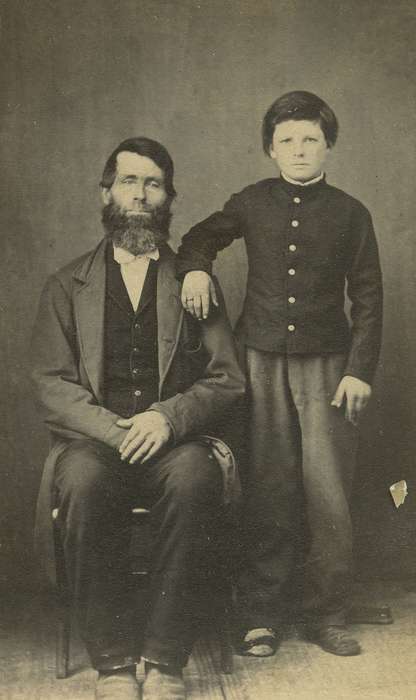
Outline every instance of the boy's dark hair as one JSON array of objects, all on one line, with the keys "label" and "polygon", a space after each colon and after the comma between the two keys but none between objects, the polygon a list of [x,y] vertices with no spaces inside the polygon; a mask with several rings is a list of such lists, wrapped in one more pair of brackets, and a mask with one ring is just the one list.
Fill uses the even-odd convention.
[{"label": "boy's dark hair", "polygon": [[130,152],[150,158],[164,172],[164,183],[167,195],[172,199],[177,195],[173,183],[174,167],[172,159],[167,150],[163,145],[156,141],[145,137],[135,137],[124,140],[112,153],[105,164],[100,185],[105,188],[109,188],[113,185],[117,170],[117,157],[120,152]]},{"label": "boy's dark hair", "polygon": [[264,117],[263,121],[262,130],[263,148],[266,155],[270,157],[270,149],[272,145],[274,130],[276,125],[282,122],[290,120],[306,120],[318,122],[324,134],[328,148],[330,148],[335,144],[338,132],[338,122],[334,112],[324,101],[315,94],[305,91],[292,91],[280,96],[270,107]]}]

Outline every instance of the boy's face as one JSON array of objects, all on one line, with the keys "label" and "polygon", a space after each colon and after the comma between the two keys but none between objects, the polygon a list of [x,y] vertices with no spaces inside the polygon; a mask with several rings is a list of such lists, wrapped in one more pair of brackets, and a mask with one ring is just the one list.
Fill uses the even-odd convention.
[{"label": "boy's face", "polygon": [[321,173],[329,151],[324,134],[319,123],[307,120],[289,120],[277,124],[274,131],[270,154],[271,158],[275,160],[279,170],[294,180],[305,182],[317,176]]}]

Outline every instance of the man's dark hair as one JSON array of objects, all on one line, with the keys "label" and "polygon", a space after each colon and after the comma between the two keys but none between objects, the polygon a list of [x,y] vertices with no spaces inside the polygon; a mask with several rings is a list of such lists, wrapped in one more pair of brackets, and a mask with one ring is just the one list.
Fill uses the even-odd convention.
[{"label": "man's dark hair", "polygon": [[134,137],[123,141],[119,145],[112,153],[109,157],[104,168],[102,178],[100,183],[102,187],[110,189],[113,185],[117,170],[117,157],[120,152],[130,152],[150,158],[164,173],[164,185],[168,196],[172,199],[177,195],[173,183],[174,167],[172,159],[165,147],[157,141],[144,137]]},{"label": "man's dark hair", "polygon": [[335,114],[328,104],[316,95],[306,91],[293,91],[284,94],[275,101],[270,107],[264,117],[262,128],[263,149],[267,156],[270,156],[270,149],[272,145],[274,130],[276,125],[285,121],[292,120],[305,120],[319,122],[321,128],[326,140],[327,145],[330,149],[335,144],[338,132],[338,122]]}]

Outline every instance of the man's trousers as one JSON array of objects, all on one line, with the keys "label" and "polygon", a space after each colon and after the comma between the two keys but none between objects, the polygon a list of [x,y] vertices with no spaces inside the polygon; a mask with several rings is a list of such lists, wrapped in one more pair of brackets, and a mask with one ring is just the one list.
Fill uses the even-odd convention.
[{"label": "man's trousers", "polygon": [[250,445],[244,523],[246,534],[246,564],[242,570],[238,585],[239,617],[242,628],[278,626],[287,617],[289,601],[293,604],[297,592],[303,617],[312,623],[343,624],[352,582],[352,536],[349,502],[356,458],[357,429],[344,418],[344,407],[338,409],[330,405],[345,366],[345,357],[341,354],[289,356],[246,348],[246,358],[250,406],[249,429]]},{"label": "man's trousers", "polygon": [[[185,665],[197,633],[199,608],[206,591],[207,565],[214,527],[222,501],[222,481],[220,469],[208,448],[197,443],[189,443],[173,448],[158,459],[154,458],[147,463],[131,465],[120,460],[117,452],[99,441],[87,440],[73,440],[58,460],[55,482],[61,532],[68,579],[74,598],[80,630],[94,667],[99,670],[119,668],[135,663],[141,656],[149,661],[179,667]],[[151,518],[155,536],[153,542],[149,612],[145,631],[138,647],[129,587],[128,555],[131,532],[131,509],[138,504],[151,509]]]}]

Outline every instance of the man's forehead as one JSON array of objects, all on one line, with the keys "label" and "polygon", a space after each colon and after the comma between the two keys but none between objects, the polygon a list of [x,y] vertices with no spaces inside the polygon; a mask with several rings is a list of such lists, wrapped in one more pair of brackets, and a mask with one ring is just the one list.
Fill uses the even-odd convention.
[{"label": "man's forehead", "polygon": [[163,172],[155,162],[151,158],[127,151],[123,151],[117,154],[117,175],[136,175],[140,177],[153,177],[164,180],[164,176]]}]

